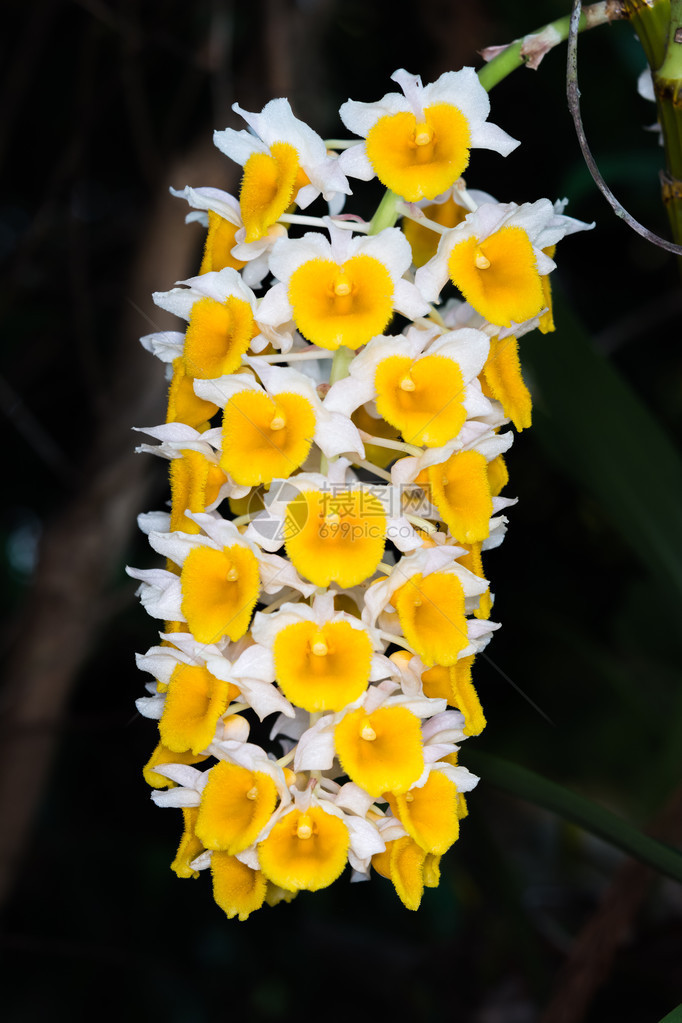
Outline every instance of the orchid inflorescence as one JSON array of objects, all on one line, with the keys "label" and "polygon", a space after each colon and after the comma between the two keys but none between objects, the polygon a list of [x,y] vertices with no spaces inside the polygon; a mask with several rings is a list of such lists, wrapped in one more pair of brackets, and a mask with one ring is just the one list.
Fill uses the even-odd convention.
[{"label": "orchid inflorescence", "polygon": [[[361,140],[326,142],[294,116],[286,99],[274,99],[257,114],[234,107],[252,130],[215,132],[216,146],[244,168],[239,200],[217,188],[185,188],[180,194],[208,230],[199,275],[153,297],[157,305],[187,321],[186,331],[150,333],[141,343],[169,367],[168,422],[144,430],[156,443],[140,447],[170,461],[171,510],[139,517],[152,548],[167,559],[166,569],[132,570],[145,610],[166,623],[159,643],[137,659],[153,679],[137,709],[159,722],[160,741],[144,770],[156,804],[182,808],[185,827],[172,868],[182,878],[211,869],[215,899],[230,918],[331,885],[350,863],[353,881],[367,878],[372,868],[392,881],[405,907],[417,909],[425,886],[438,885],[440,856],[456,841],[476,777],[457,761],[459,743],[483,730],[485,719],[471,679],[472,663],[497,627],[481,555],[502,542],[511,499],[500,495],[508,480],[504,456],[512,442],[509,420],[520,430],[531,424],[531,399],[520,372],[517,339],[532,329],[553,330],[548,282],[556,242],[586,225],[563,215],[563,202],[503,203],[467,187],[462,177],[474,147],[508,155],[519,143],[487,120],[490,102],[471,67],[426,84],[401,69],[392,76],[401,89],[372,104],[348,100],[339,110],[342,123]],[[343,211],[352,177],[368,181],[376,176],[388,190],[371,222]],[[329,205],[324,218],[295,214],[320,198]],[[273,751],[250,739],[267,718]],[[440,301],[449,280],[463,297]]]}]

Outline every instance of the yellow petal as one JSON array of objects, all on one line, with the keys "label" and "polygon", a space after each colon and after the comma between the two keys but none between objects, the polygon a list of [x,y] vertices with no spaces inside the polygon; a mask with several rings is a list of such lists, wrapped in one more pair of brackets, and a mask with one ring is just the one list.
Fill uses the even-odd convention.
[{"label": "yellow petal", "polygon": [[365,631],[354,628],[346,621],[324,623],[321,627],[309,620],[287,626],[278,633],[273,648],[277,681],[287,699],[303,709],[312,713],[320,711],[339,711],[362,695],[369,681],[372,652],[371,640]]},{"label": "yellow petal", "polygon": [[518,431],[531,426],[532,399],[523,379],[518,350],[518,342],[515,337],[510,336],[503,339],[495,338],[491,340],[489,355],[482,372],[486,394],[502,403],[505,415],[512,420]]},{"label": "yellow petal", "polygon": [[492,500],[487,472],[487,459],[477,451],[465,450],[454,454],[445,462],[430,467],[425,474],[420,474],[420,483],[424,475],[430,487],[431,498],[454,538],[469,543],[485,540],[489,534],[489,522],[492,515]]},{"label": "yellow petal", "polygon": [[250,914],[262,906],[265,899],[267,883],[261,872],[252,869],[226,852],[213,852],[211,859],[211,871],[213,883],[213,893],[216,904],[227,914],[228,920],[237,916],[240,921],[246,920]]},{"label": "yellow petal", "polygon": [[239,227],[221,217],[217,213],[208,210],[208,229],[199,275],[229,267],[239,270],[246,266],[244,262],[236,259],[232,256],[231,251],[235,244],[235,235]]},{"label": "yellow petal", "polygon": [[459,659],[454,666],[446,667],[438,665],[428,669],[422,676],[422,682],[425,695],[431,698],[446,698],[449,705],[459,709],[464,716],[465,722],[463,730],[466,735],[479,735],[487,723],[478,696],[471,680],[471,671],[474,659],[474,654]]},{"label": "yellow petal", "polygon": [[237,393],[227,404],[224,411],[222,456],[220,464],[238,484],[252,486],[270,482],[275,478],[287,478],[305,461],[310,450],[315,429],[316,417],[310,402],[302,396],[292,393],[279,393],[274,399],[263,393],[244,390]]},{"label": "yellow petal", "polygon": [[372,256],[361,254],[350,258],[345,264],[339,265],[331,260],[315,258],[304,263],[294,271],[289,281],[288,294],[297,327],[308,340],[321,347],[332,350],[344,345],[354,350],[367,343],[373,336],[382,334],[390,321],[393,313],[393,284],[388,269],[380,260]]},{"label": "yellow petal", "polygon": [[463,378],[458,365],[451,359],[436,354],[413,361],[407,356],[392,356],[381,361],[375,373],[376,401],[377,409],[386,420],[398,428],[408,443],[430,447],[441,446],[458,434],[466,418],[466,412],[462,404],[465,396]]},{"label": "yellow petal", "polygon": [[455,245],[448,259],[450,277],[468,302],[486,319],[495,324],[510,326],[513,321],[520,323],[538,314],[544,305],[542,288],[532,244],[526,231],[519,227],[509,226],[501,229],[483,240],[471,237]]},{"label": "yellow petal", "polygon": [[260,240],[292,203],[296,189],[299,166],[297,150],[287,142],[275,142],[270,147],[270,153],[253,153],[244,166],[244,172],[240,192],[240,207],[245,230],[245,239],[247,243]]},{"label": "yellow petal", "polygon": [[437,572],[424,577],[419,574],[414,576],[394,593],[392,602],[397,611],[402,629],[406,638],[426,665],[440,664],[449,665],[456,663],[458,652],[468,644],[467,627],[465,615],[464,593],[459,579],[453,575]]},{"label": "yellow petal", "polygon": [[[424,869],[426,854],[411,837],[407,836],[386,843],[386,851],[372,856],[372,865],[381,875],[391,880],[399,897],[407,909],[416,911],[419,907],[423,893],[424,883]],[[433,877],[432,869],[429,873],[429,882]]]},{"label": "yellow petal", "polygon": [[488,475],[492,497],[499,495],[509,481],[509,475],[503,455],[499,455],[488,463]]},{"label": "yellow petal", "polygon": [[173,375],[169,389],[167,417],[165,422],[177,422],[186,424],[202,432],[208,428],[208,422],[218,409],[217,405],[198,397],[194,392],[193,387],[194,378],[186,374],[183,358],[179,356],[173,363]]},{"label": "yellow petal", "polygon": [[[417,268],[423,265],[436,254],[441,235],[415,221],[404,218],[402,225],[402,229],[412,249],[413,263]],[[422,211],[426,218],[448,228],[453,228],[463,221],[469,211],[456,203],[451,196],[445,202],[425,207]]]},{"label": "yellow petal", "polygon": [[270,819],[277,803],[277,791],[273,778],[263,772],[251,771],[239,765],[219,761],[212,769],[202,794],[198,817],[195,828],[197,836],[208,849],[221,850],[233,855],[241,852],[254,842]]},{"label": "yellow petal", "polygon": [[437,888],[440,882],[440,856],[433,854],[427,854],[424,861],[423,868],[423,882],[425,887]]},{"label": "yellow petal", "polygon": [[262,871],[274,884],[288,891],[306,890],[315,891],[328,886],[338,878],[345,867],[349,845],[348,830],[343,820],[326,812],[320,807],[312,806],[305,813],[295,808],[275,824],[267,838],[258,845],[258,853]]},{"label": "yellow petal", "polygon": [[220,489],[226,481],[226,476],[219,466],[209,460],[198,451],[184,450],[181,458],[173,458],[170,463],[171,509],[170,530],[196,534],[200,532],[200,527],[196,522],[186,516],[186,511],[203,512],[217,499]]},{"label": "yellow petal", "polygon": [[419,778],[424,768],[420,721],[412,712],[403,707],[380,707],[369,715],[362,707],[345,715],[336,727],[334,735],[335,748],[343,768],[353,782],[363,788],[372,796],[377,797],[386,792],[404,792]]},{"label": "yellow petal", "polygon": [[295,568],[306,578],[317,585],[327,587],[332,581],[344,588],[349,588],[362,582],[373,574],[382,558],[385,544],[386,518],[379,498],[366,491],[338,491],[332,492],[312,491],[301,494],[287,506],[287,538],[285,542],[286,551]]},{"label": "yellow petal", "polygon": [[398,817],[408,833],[425,852],[441,856],[459,837],[459,822],[456,786],[440,771],[432,770],[424,786],[412,789],[404,794],[388,797],[394,815]]},{"label": "yellow petal", "polygon": [[250,304],[245,300],[230,295],[223,303],[208,297],[200,299],[192,306],[189,323],[186,332],[183,356],[186,372],[195,378],[210,379],[233,373],[240,367],[242,358],[248,349],[255,332],[254,319]]},{"label": "yellow petal", "polygon": [[[543,303],[548,309],[540,316],[539,328],[542,333],[551,332],[555,330],[555,325],[553,317],[553,313],[550,278],[550,273],[541,277],[543,296]],[[542,250],[549,258],[553,258],[556,250],[556,245],[552,245]]]},{"label": "yellow petal", "polygon": [[379,118],[367,134],[366,145],[367,156],[381,182],[387,187],[410,202],[434,198],[447,190],[462,174],[469,162],[470,132],[468,121],[458,108],[446,103],[440,103],[424,108],[424,121],[419,123],[412,112],[401,112]]},{"label": "yellow petal", "polygon": [[[481,551],[482,543],[474,543],[472,544],[462,544],[467,553],[458,558],[458,562],[478,577],[484,580],[486,579],[483,569]],[[474,611],[474,617],[486,620],[490,617],[490,613],[492,608],[492,599],[489,589],[479,597],[479,608]]]},{"label": "yellow petal", "polygon": [[190,863],[203,851],[203,845],[197,838],[194,830],[198,813],[198,807],[182,807],[184,829],[175,858],[171,864],[171,868],[179,878],[199,877],[199,872],[190,867]]},{"label": "yellow petal", "polygon": [[200,643],[215,643],[226,635],[234,642],[246,633],[259,593],[260,584],[257,559],[250,549],[236,545],[219,550],[203,546],[191,550],[184,563],[181,574],[182,610],[191,633]]},{"label": "yellow petal", "polygon": [[163,743],[159,741],[150,758],[143,768],[143,775],[146,782],[153,788],[170,788],[175,786],[174,782],[157,772],[155,768],[171,764],[180,764],[191,765],[205,761],[209,757],[205,754],[196,755],[189,752],[176,752],[168,749]]},{"label": "yellow petal", "polygon": [[191,750],[196,754],[205,750],[214,737],[218,720],[226,709],[229,702],[238,692],[235,686],[214,676],[203,666],[178,664],[171,676],[163,712],[159,724],[159,729],[162,741],[169,749],[177,751]]}]

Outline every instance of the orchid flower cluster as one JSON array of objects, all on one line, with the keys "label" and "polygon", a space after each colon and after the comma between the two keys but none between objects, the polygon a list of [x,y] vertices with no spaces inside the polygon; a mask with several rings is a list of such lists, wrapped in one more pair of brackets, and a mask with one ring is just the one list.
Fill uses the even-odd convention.
[{"label": "orchid flower cluster", "polygon": [[[165,568],[131,571],[148,614],[165,622],[159,643],[137,659],[152,678],[137,709],[158,722],[160,740],[144,770],[155,804],[183,809],[184,829],[172,869],[185,879],[210,869],[216,901],[230,919],[332,884],[350,864],[352,880],[368,879],[372,870],[391,880],[405,907],[417,909],[425,887],[439,884],[439,859],[456,840],[476,777],[457,761],[460,742],[481,732],[486,721],[471,679],[472,664],[497,627],[483,558],[503,540],[510,498],[500,495],[508,480],[504,457],[512,442],[511,422],[520,430],[531,424],[531,401],[518,365],[518,338],[532,329],[553,330],[548,282],[556,242],[584,226],[547,199],[519,205],[468,189],[462,177],[473,149],[486,147],[506,157],[519,143],[489,121],[489,98],[471,67],[428,84],[400,69],[392,77],[401,90],[372,103],[348,101],[339,108],[342,122],[357,139],[326,142],[294,116],[286,99],[274,99],[257,114],[234,107],[251,129],[217,131],[215,145],[244,170],[238,199],[216,188],[185,188],[181,193],[207,231],[200,273],[153,300],[188,324],[183,331],[150,333],[141,343],[169,367],[168,421],[143,431],[154,441],[139,448],[170,461],[170,510],[139,517],[152,548],[167,559]],[[342,211],[354,179],[376,178],[388,189],[372,221]],[[324,217],[297,214],[318,199],[328,204]]]}]

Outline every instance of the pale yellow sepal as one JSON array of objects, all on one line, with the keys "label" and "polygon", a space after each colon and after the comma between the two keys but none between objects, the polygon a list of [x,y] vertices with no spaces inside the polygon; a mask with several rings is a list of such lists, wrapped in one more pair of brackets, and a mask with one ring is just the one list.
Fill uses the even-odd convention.
[{"label": "pale yellow sepal", "polygon": [[251,913],[261,908],[265,899],[267,886],[266,880],[260,871],[254,870],[226,852],[216,851],[211,855],[211,871],[213,883],[213,893],[216,904],[226,913],[229,920],[237,916],[240,921],[246,920]]},{"label": "pale yellow sepal", "polygon": [[328,813],[319,806],[312,806],[304,812],[296,808],[284,816],[272,829],[266,839],[258,845],[258,854],[262,871],[273,884],[288,891],[308,890],[314,891],[327,887],[339,877],[345,867],[349,845],[348,828],[340,818]]},{"label": "pale yellow sepal", "polygon": [[220,761],[210,770],[210,775],[202,794],[200,807],[195,829],[197,835],[206,848],[223,851],[235,856],[253,843],[270,819],[277,803],[277,791],[273,778],[263,772],[249,770],[239,765]]}]

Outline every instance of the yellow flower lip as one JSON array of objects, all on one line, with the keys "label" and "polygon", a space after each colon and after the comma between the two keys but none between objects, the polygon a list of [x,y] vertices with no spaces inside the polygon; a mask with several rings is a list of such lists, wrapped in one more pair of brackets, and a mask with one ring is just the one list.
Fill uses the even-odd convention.
[{"label": "yellow flower lip", "polygon": [[436,103],[424,108],[419,121],[413,112],[403,111],[381,116],[370,129],[366,138],[367,156],[381,182],[409,202],[435,198],[453,185],[468,166],[471,141],[471,130],[466,116],[451,103]]},{"label": "yellow flower lip", "polygon": [[340,876],[346,864],[350,837],[346,824],[338,817],[327,812],[320,806],[310,806],[306,812],[295,808],[276,823],[267,837],[258,845],[258,855],[262,871],[271,882],[288,891],[306,890],[315,891],[328,886]]},{"label": "yellow flower lip", "polygon": [[361,583],[376,571],[384,551],[387,520],[382,504],[377,495],[361,490],[336,490],[332,492],[319,490],[301,493],[288,504],[286,514],[294,527],[285,541],[286,552],[297,571],[318,586],[325,587],[334,582],[345,588]]},{"label": "yellow flower lip", "polygon": [[297,327],[308,340],[321,347],[332,350],[344,345],[355,350],[365,344],[374,336],[383,333],[393,314],[394,287],[389,268],[375,256],[360,253],[349,258],[341,265],[332,259],[313,258],[302,263],[291,275],[288,286],[288,295]]},{"label": "yellow flower lip", "polygon": [[323,711],[340,711],[363,694],[370,677],[372,650],[371,641],[365,629],[353,627],[348,620],[324,622],[321,626],[312,621],[295,622],[283,628],[276,636],[273,646],[276,677],[280,689],[291,702],[312,713]]},{"label": "yellow flower lip", "polygon": [[201,643],[212,643],[227,635],[234,642],[246,633],[260,590],[259,573],[257,559],[250,549],[236,545],[219,550],[203,545],[191,550],[184,563],[181,574],[182,608],[190,632]]},{"label": "yellow flower lip", "polygon": [[363,708],[348,712],[335,727],[334,740],[336,751],[343,768],[351,780],[376,798],[386,792],[406,792],[420,776],[424,768],[420,721],[410,710],[401,706],[383,706],[368,714]]},{"label": "yellow flower lip", "polygon": [[472,235],[455,244],[448,258],[447,264],[450,278],[473,308],[491,323],[505,326],[526,321],[539,313],[545,303],[533,245],[526,230],[517,225],[505,225],[482,239]]},{"label": "yellow flower lip", "polygon": [[246,389],[235,393],[225,406],[223,419],[221,467],[240,485],[256,486],[262,483],[269,484],[274,477],[286,478],[302,464],[310,450],[316,426],[316,414],[309,400],[297,393],[281,392],[272,397],[263,392]]}]

